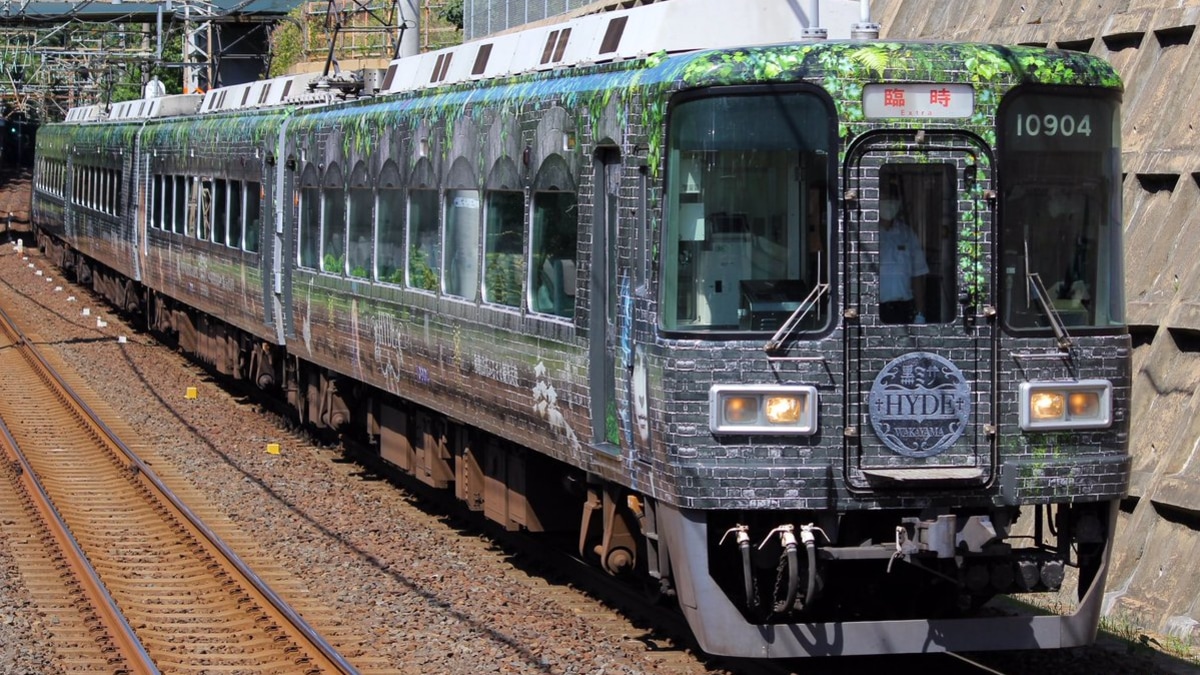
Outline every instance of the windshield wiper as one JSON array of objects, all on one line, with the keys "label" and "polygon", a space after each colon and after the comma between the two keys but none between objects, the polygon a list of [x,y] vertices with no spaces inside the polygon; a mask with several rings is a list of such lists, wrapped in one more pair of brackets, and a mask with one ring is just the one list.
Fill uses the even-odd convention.
[{"label": "windshield wiper", "polygon": [[772,337],[764,346],[764,350],[770,357],[782,348],[783,343],[796,328],[806,315],[816,306],[818,301],[830,291],[830,283],[818,283],[810,293],[798,306]]},{"label": "windshield wiper", "polygon": [[1060,315],[1054,307],[1044,286],[1039,273],[1033,272],[1027,272],[1027,281],[1044,313],[1048,317],[1057,340],[1060,350],[1069,351],[1072,345],[1072,340],[1068,333]]}]

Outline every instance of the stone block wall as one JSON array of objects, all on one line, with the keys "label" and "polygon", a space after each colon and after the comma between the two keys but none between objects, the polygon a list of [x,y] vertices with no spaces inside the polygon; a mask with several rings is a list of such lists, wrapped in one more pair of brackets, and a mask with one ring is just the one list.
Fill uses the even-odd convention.
[{"label": "stone block wall", "polygon": [[873,19],[881,23],[883,39],[937,39],[1037,45],[1084,51],[1106,58],[1119,70],[1126,87],[1122,111],[1127,310],[1135,345],[1131,444],[1133,470],[1130,493],[1122,505],[1114,563],[1109,576],[1106,613],[1137,618],[1148,628],[1179,636],[1200,636],[1200,443],[1200,36],[1196,30],[1200,14],[1200,0],[873,0]]}]

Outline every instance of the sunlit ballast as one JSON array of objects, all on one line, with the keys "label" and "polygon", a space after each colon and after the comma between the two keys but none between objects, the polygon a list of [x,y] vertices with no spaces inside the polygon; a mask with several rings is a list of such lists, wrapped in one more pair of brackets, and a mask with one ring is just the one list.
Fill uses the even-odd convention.
[{"label": "sunlit ballast", "polygon": [[1080,380],[1068,382],[1025,382],[1020,385],[1020,425],[1024,431],[1106,428],[1112,424],[1112,383],[1106,380]]},{"label": "sunlit ballast", "polygon": [[710,429],[715,434],[774,434],[811,435],[817,431],[817,389],[812,386],[732,385],[714,385],[710,391]]}]

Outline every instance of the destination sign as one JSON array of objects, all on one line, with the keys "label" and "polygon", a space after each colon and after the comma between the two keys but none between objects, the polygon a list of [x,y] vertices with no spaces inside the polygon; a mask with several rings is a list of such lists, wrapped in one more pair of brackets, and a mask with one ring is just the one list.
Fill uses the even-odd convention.
[{"label": "destination sign", "polygon": [[869,84],[864,87],[863,97],[864,113],[867,119],[912,118],[938,119],[970,117],[974,111],[974,90],[970,85],[958,84],[910,83],[898,84]]}]

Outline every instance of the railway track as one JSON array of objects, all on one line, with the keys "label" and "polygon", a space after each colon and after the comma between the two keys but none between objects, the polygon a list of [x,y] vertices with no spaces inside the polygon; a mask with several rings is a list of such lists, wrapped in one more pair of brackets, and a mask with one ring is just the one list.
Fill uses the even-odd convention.
[{"label": "railway track", "polygon": [[71,672],[169,672],[348,673],[357,671],[209,530],[128,447],[115,437],[5,314],[0,310],[0,392],[0,444],[7,460],[2,475],[12,485],[1,506],[8,539],[21,554],[23,574],[41,606],[55,608],[54,650]]}]

